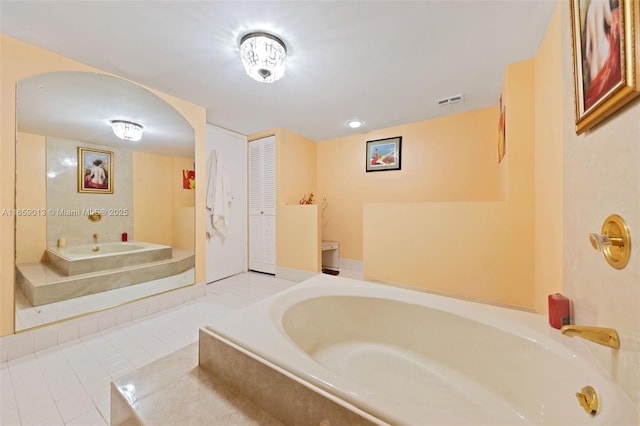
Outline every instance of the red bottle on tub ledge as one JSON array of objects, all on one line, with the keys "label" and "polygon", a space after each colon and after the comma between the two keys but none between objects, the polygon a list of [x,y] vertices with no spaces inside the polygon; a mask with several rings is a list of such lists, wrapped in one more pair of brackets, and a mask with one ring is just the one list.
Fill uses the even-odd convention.
[{"label": "red bottle on tub ledge", "polygon": [[121,236],[122,236],[122,242],[127,242],[128,240],[128,236],[127,232],[123,232]]},{"label": "red bottle on tub ledge", "polygon": [[564,325],[570,324],[570,300],[559,293],[548,295],[548,304],[549,324],[556,329],[560,329]]}]

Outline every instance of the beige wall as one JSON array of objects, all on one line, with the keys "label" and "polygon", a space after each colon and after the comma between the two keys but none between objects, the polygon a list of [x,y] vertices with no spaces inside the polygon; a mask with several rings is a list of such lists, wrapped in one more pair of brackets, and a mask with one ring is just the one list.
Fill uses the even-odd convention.
[{"label": "beige wall", "polygon": [[[56,71],[85,71],[103,73],[101,71],[72,60],[25,43],[4,35],[0,35],[0,163],[0,209],[13,209],[15,205],[14,195],[15,187],[15,140],[16,136],[15,121],[15,105],[16,85],[19,80],[37,74]],[[0,216],[0,336],[14,333],[14,311],[13,307],[14,295],[14,218],[10,216]],[[157,91],[153,89],[146,88],[170,104],[183,116],[195,130],[196,152],[196,170],[204,170],[206,166],[205,154],[206,150],[205,118],[206,112],[204,108]],[[204,237],[196,239],[196,282],[204,281],[204,264],[205,242]],[[196,185],[196,205],[204,206],[204,185]],[[196,209],[196,229],[204,229],[204,209]]]},{"label": "beige wall", "polygon": [[[309,262],[299,262],[299,247],[295,243],[296,239],[291,238],[289,220],[292,216],[296,217],[296,213],[302,210],[288,210],[283,213],[282,208],[288,205],[297,205],[303,196],[312,192],[317,195],[317,144],[309,139],[283,128],[279,128],[247,136],[249,142],[269,136],[275,136],[276,140],[276,266],[307,270],[316,272],[318,268],[309,269],[290,266],[305,264]],[[321,257],[319,242],[312,260]],[[307,219],[303,212],[295,221],[306,221]]]},{"label": "beige wall", "polygon": [[[596,344],[587,343],[606,368],[628,393],[636,404],[640,406],[640,113],[640,99],[636,99],[599,126],[578,137],[575,132],[573,103],[574,99],[572,74],[569,8],[563,5],[561,9],[561,51],[562,97],[556,100],[562,109],[563,121],[563,230],[563,292],[572,299],[573,319],[578,324],[611,327],[618,331],[621,344],[619,352]],[[601,254],[593,250],[588,241],[588,233],[600,232],[604,218],[615,212],[625,219],[632,235],[633,247],[630,261],[624,270],[615,270],[608,265]]]},{"label": "beige wall", "polygon": [[286,129],[281,129],[277,135],[277,192],[278,205],[297,204],[304,195],[312,192],[316,192],[317,182],[317,144],[313,141],[297,134]]},{"label": "beige wall", "polygon": [[[506,106],[506,156],[500,165],[505,171],[497,170],[496,140],[497,116],[494,108],[492,117],[485,117],[492,126],[493,144],[486,148],[492,155],[496,174],[505,173],[507,200],[499,202],[450,202],[365,204],[363,229],[364,261],[364,274],[366,279],[399,284],[482,301],[533,309],[534,305],[534,172],[533,167],[534,137],[534,62],[530,60],[510,65],[506,68],[503,89],[503,101]],[[403,147],[405,156],[414,154]],[[501,186],[494,183],[494,189]]]},{"label": "beige wall", "polygon": [[175,247],[194,249],[194,207],[195,199],[193,190],[185,190],[182,186],[182,169],[188,170],[193,168],[193,159],[182,157],[173,157],[135,151],[133,155],[134,178],[133,183],[134,207],[134,236],[135,240],[168,245]]},{"label": "beige wall", "polygon": [[[317,146],[318,172],[318,196],[327,200],[327,206],[323,218],[322,239],[340,241],[341,258],[363,260],[363,224],[362,213],[364,203],[403,202],[491,201],[501,199],[496,142],[498,114],[496,106],[436,119],[419,122],[321,142]],[[365,151],[366,141],[402,135],[401,171],[365,173]]]},{"label": "beige wall", "polygon": [[278,247],[286,247],[279,256],[278,266],[299,270],[314,272],[320,272],[321,266],[319,209],[317,204],[312,205],[290,205],[280,206],[278,210],[278,220],[287,225],[281,227],[278,236],[277,243]]},{"label": "beige wall", "polygon": [[520,253],[530,241],[520,240],[518,232],[522,227],[513,213],[514,208],[505,202],[478,202],[474,203],[407,203],[365,204],[364,209],[364,271],[365,279],[397,284],[480,301],[532,309],[533,280],[527,263],[533,264],[533,258]]},{"label": "beige wall", "polygon": [[562,291],[563,233],[562,211],[563,207],[563,121],[572,117],[564,117],[562,108],[565,102],[562,91],[561,46],[560,34],[562,25],[560,5],[552,17],[543,40],[535,58],[535,235],[535,307],[537,312],[544,313],[548,311],[547,295]]},{"label": "beige wall", "polygon": [[133,188],[134,234],[132,239],[134,240],[166,245],[172,245],[173,235],[173,214],[174,206],[173,187],[172,183],[182,176],[175,176],[172,157],[159,155],[143,152],[133,152],[133,167],[135,172],[132,184]]},{"label": "beige wall", "polygon": [[190,189],[183,189],[183,170],[194,170],[194,159],[186,157],[172,157],[172,173],[171,188],[173,193],[174,207],[194,207],[195,203],[194,190]]},{"label": "beige wall", "polygon": [[193,249],[195,242],[195,191],[184,189],[182,185],[182,176],[183,170],[193,170],[194,164],[194,159],[183,157],[173,157],[173,178],[172,182],[174,202],[173,211],[173,231],[172,246],[182,248]]},{"label": "beige wall", "polygon": [[[16,153],[16,170],[29,171],[20,174],[20,179],[16,179],[15,205],[26,208],[43,210],[47,208],[46,178],[46,140],[44,136],[19,132],[17,136]],[[47,229],[47,216],[43,214],[31,216],[16,216],[16,263],[33,263],[41,261],[46,247]],[[8,207],[3,205],[3,209]]]},{"label": "beige wall", "polygon": [[[276,136],[277,152],[277,178],[276,239],[276,265],[289,268],[318,272],[320,267],[320,234],[318,212],[317,207],[309,209],[300,208],[299,201],[305,194],[316,193],[317,144],[311,140],[285,129],[281,129]],[[287,209],[288,205],[295,205],[293,209]],[[307,260],[301,255],[304,250]],[[306,236],[305,240],[301,239],[302,234]],[[311,227],[304,230],[305,225]]]}]

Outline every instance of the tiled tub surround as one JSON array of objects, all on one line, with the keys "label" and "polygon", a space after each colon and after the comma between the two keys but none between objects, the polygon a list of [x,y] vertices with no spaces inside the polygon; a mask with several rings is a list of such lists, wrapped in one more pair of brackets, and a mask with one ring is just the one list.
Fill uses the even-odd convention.
[{"label": "tiled tub surround", "polygon": [[[153,280],[176,275],[194,267],[195,258],[192,250],[180,249],[173,249],[172,254],[167,258],[167,250],[163,248],[159,250],[151,250],[141,255],[147,257],[149,261],[145,263],[138,263],[141,259],[126,253],[109,255],[96,259],[80,259],[79,262],[102,262],[104,268],[113,268],[84,273],[78,272],[74,275],[68,275],[59,272],[59,268],[51,268],[46,263],[24,264],[16,265],[16,280],[25,297],[32,306],[38,306],[124,287]],[[130,256],[133,260],[133,264],[128,260]],[[72,259],[71,264],[76,261]]]},{"label": "tiled tub surround", "polygon": [[[319,275],[280,294],[244,309],[207,328],[206,334],[223,339],[304,382],[385,422],[396,424],[525,424],[540,423],[577,425],[634,424],[637,414],[634,404],[615,382],[604,372],[581,339],[565,337],[548,325],[545,317],[525,312],[344,278]],[[581,408],[575,396],[587,384],[597,390],[601,405],[597,415],[591,416]]]},{"label": "tiled tub surround", "polygon": [[345,425],[356,426],[387,425],[387,423],[370,415],[352,404],[325,391],[321,388],[271,363],[207,329],[201,329],[199,336],[199,369],[234,389],[286,425]]},{"label": "tiled tub surround", "polygon": [[141,242],[112,242],[110,243],[91,244],[60,248],[48,248],[45,253],[46,261],[55,269],[65,275],[74,275],[119,268],[162,260],[171,259],[173,250],[170,246]]}]

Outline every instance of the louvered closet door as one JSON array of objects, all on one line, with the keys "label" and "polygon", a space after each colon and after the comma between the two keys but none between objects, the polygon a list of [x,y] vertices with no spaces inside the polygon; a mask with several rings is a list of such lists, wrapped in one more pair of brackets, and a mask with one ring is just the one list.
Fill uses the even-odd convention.
[{"label": "louvered closet door", "polygon": [[275,230],[276,191],[275,136],[254,141],[249,144],[249,269],[260,272],[275,273],[275,253],[276,247]]}]

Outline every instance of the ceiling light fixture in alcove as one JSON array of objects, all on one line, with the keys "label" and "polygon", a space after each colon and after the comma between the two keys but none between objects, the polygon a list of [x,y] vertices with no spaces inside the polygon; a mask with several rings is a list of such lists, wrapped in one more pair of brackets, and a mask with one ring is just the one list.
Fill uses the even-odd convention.
[{"label": "ceiling light fixture in alcove", "polygon": [[143,130],[143,126],[139,124],[133,122],[122,120],[112,120],[111,123],[114,134],[121,139],[135,142],[140,140],[142,136]]},{"label": "ceiling light fixture in alcove", "polygon": [[252,32],[241,38],[240,45],[240,49],[241,57],[246,73],[251,77],[257,81],[265,83],[271,83],[277,81],[284,75],[285,69],[285,63],[287,52],[286,47],[280,38],[268,33],[262,32]]}]

